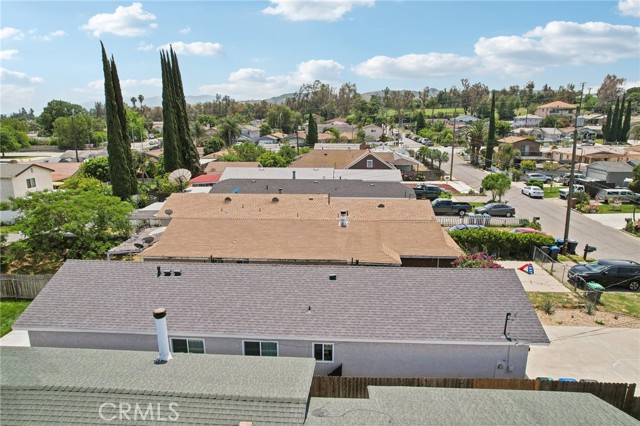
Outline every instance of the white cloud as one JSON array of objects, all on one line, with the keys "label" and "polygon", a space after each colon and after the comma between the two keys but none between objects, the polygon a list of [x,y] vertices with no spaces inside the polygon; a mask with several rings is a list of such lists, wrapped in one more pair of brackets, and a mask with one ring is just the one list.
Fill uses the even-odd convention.
[{"label": "white cloud", "polygon": [[0,28],[0,40],[9,39],[18,40],[22,38],[23,38],[24,34],[21,30],[15,28],[9,27],[2,27],[4,28]]},{"label": "white cloud", "polygon": [[188,26],[184,28],[179,30],[180,33],[183,34],[187,34],[191,32],[191,28]]},{"label": "white cloud", "polygon": [[[144,79],[140,80],[134,79],[130,79],[120,80],[120,85],[122,89],[124,98],[134,94],[140,86],[160,87],[162,86],[162,82],[161,78],[151,78],[149,79]],[[79,87],[71,89],[73,92],[78,93],[96,96],[104,96],[104,79],[89,81],[85,87]],[[131,93],[127,93],[127,89],[131,88],[135,89]]]},{"label": "white cloud", "polygon": [[52,41],[53,39],[62,37],[67,35],[66,31],[60,30],[56,30],[42,36],[40,36],[36,35],[37,31],[38,30],[30,30],[28,33],[32,35],[34,40],[45,41]]},{"label": "white cloud", "polygon": [[353,71],[359,75],[371,78],[389,79],[419,79],[431,77],[438,77],[467,71],[477,65],[477,58],[460,56],[455,54],[429,53],[427,54],[409,54],[394,58],[385,56],[377,56],[370,59],[353,67]]},{"label": "white cloud", "polygon": [[44,79],[40,77],[31,77],[24,73],[16,71],[12,71],[5,68],[0,68],[0,80],[3,81],[24,82],[34,84],[43,83]]},{"label": "white cloud", "polygon": [[151,51],[154,47],[154,45],[143,41],[141,41],[138,45],[137,51]]},{"label": "white cloud", "polygon": [[636,87],[640,87],[640,80],[636,81],[626,81],[623,85],[623,89],[626,90]]},{"label": "white cloud", "polygon": [[162,87],[162,78],[151,78],[149,79],[138,80],[136,79],[130,79],[122,80],[120,81],[122,89],[127,88],[141,86],[145,86]]},{"label": "white cloud", "polygon": [[299,64],[294,72],[286,75],[269,76],[265,70],[254,68],[244,68],[231,73],[227,83],[204,85],[199,88],[200,94],[209,94],[224,93],[239,99],[261,99],[279,95],[283,93],[298,90],[301,84],[312,83],[316,80],[320,80],[326,83],[337,83],[342,81],[340,74],[345,67],[334,60],[311,60]]},{"label": "white cloud", "polygon": [[30,86],[26,87],[21,85],[11,84],[2,84],[2,96],[0,96],[0,109],[3,113],[7,113],[11,111],[17,111],[23,107],[29,108],[29,106],[33,104],[36,92],[35,88]]},{"label": "white cloud", "polygon": [[333,22],[339,20],[347,13],[357,6],[367,6],[371,7],[375,4],[375,0],[307,0],[303,1],[297,0],[271,0],[271,6],[263,9],[263,13],[271,15],[281,15],[286,19],[292,21],[324,21]]},{"label": "white cloud", "polygon": [[620,0],[618,3],[618,9],[620,13],[624,16],[640,17],[640,0]]},{"label": "white cloud", "polygon": [[[520,36],[504,36],[485,39],[481,38],[475,45],[475,53],[489,69],[502,71],[508,73],[524,73],[528,74],[541,71],[549,67],[609,63],[626,58],[639,57],[638,48],[640,44],[640,28],[599,22],[580,23],[559,21],[548,22],[545,27],[538,27]],[[590,46],[587,51],[584,46]]]},{"label": "white cloud", "polygon": [[198,42],[186,43],[178,41],[178,42],[169,43],[159,47],[158,49],[168,50],[170,45],[177,54],[181,54],[199,56],[214,56],[219,54],[222,50],[222,45],[218,43],[202,42]]},{"label": "white cloud", "polygon": [[93,36],[98,37],[102,34],[108,33],[120,36],[126,36],[131,37],[145,35],[151,30],[157,27],[156,21],[156,16],[148,12],[144,11],[141,3],[137,2],[128,7],[122,6],[118,6],[114,13],[105,13],[92,16],[87,23],[80,28],[90,32]]},{"label": "white cloud", "polygon": [[19,52],[18,50],[14,49],[8,49],[4,50],[0,50],[0,60],[6,60],[14,58]]}]

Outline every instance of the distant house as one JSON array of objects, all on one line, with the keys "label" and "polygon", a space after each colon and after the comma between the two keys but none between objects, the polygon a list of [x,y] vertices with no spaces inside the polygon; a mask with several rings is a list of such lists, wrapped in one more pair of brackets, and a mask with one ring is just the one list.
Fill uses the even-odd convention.
[{"label": "distant house", "polygon": [[515,116],[512,124],[512,128],[531,127],[538,127],[543,118],[533,114],[529,114],[520,116]]},{"label": "distant house", "polygon": [[246,137],[247,138],[252,141],[257,141],[260,137],[260,128],[252,125],[245,125],[241,127],[241,135]]},{"label": "distant house", "polygon": [[279,191],[276,195],[262,193],[250,194],[245,193],[227,194],[220,193],[198,194],[174,193],[167,199],[164,208],[171,211],[171,215],[162,212],[157,216],[169,222],[162,240],[145,250],[139,257],[149,261],[176,260],[255,263],[316,263],[343,265],[347,264],[436,267],[448,267],[463,252],[438,223],[429,203],[413,199],[397,199],[355,198],[334,198],[324,194],[286,194]]},{"label": "distant house", "polygon": [[266,135],[258,138],[257,141],[260,145],[271,145],[276,144],[279,142],[279,138],[273,135]]},{"label": "distant house", "polygon": [[383,128],[379,126],[375,125],[367,125],[362,128],[365,133],[365,141],[375,141],[380,140],[384,132]]},{"label": "distant house", "polygon": [[312,168],[333,167],[340,169],[394,169],[395,167],[387,161],[383,160],[379,154],[366,150],[357,149],[349,150],[331,150],[314,149],[294,161],[289,167],[306,167]]},{"label": "distant house", "polygon": [[23,164],[18,163],[14,164],[2,164],[0,168],[0,199],[5,202],[11,197],[24,197],[33,192],[48,190],[53,190],[53,185],[52,176],[53,170],[42,165],[32,164]]},{"label": "distant house", "polygon": [[462,115],[455,117],[455,120],[456,124],[471,124],[476,121],[478,121],[478,118],[473,116],[467,115]]},{"label": "distant house", "polygon": [[550,103],[549,103],[538,106],[535,112],[535,114],[543,119],[550,116],[562,117],[572,119],[575,117],[576,109],[575,105],[560,101],[555,101]]},{"label": "distant house", "polygon": [[[13,330],[27,330],[32,347],[45,347],[157,351],[156,329],[150,315],[155,307],[164,307],[171,351],[178,352],[274,357],[295,357],[315,360],[315,375],[335,374],[347,376],[416,377],[524,378],[530,345],[549,345],[549,340],[514,269],[340,267],[333,265],[260,265],[234,264],[97,261],[68,260],[13,325]],[[175,386],[183,389],[190,381],[176,378]],[[140,373],[131,378],[134,382],[146,374]],[[507,321],[508,313],[518,315]],[[256,246],[266,240],[256,238]]]},{"label": "distant house", "polygon": [[614,183],[617,187],[621,187],[626,179],[632,178],[633,174],[633,166],[626,162],[599,161],[589,164],[586,168],[586,177],[601,180],[611,183]]},{"label": "distant house", "polygon": [[532,140],[526,137],[514,136],[511,136],[497,140],[498,144],[506,143],[513,146],[514,150],[518,152],[518,157],[522,157],[541,156],[541,146],[542,144],[538,141]]},{"label": "distant house", "polygon": [[212,161],[207,164],[204,170],[205,173],[223,173],[227,168],[232,167],[253,167],[257,168],[260,167],[260,163],[256,162],[234,162],[216,161]]}]

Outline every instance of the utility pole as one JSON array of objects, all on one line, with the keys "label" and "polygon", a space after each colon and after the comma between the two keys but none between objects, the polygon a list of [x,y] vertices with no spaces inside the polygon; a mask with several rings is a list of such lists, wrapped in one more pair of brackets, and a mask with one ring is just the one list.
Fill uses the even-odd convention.
[{"label": "utility pole", "polygon": [[580,115],[585,82],[583,82],[581,86],[581,92],[579,104],[576,110],[576,114],[574,122],[574,132],[573,139],[571,163],[569,185],[569,190],[567,198],[566,212],[565,225],[563,239],[563,243],[561,251],[562,255],[566,255],[568,247],[569,230],[574,189],[574,178],[577,144],[577,130],[578,116]]},{"label": "utility pole", "polygon": [[456,119],[456,113],[457,107],[454,107],[453,120],[453,139],[451,147],[450,165],[450,169],[449,180],[452,181],[453,179],[453,169],[454,155],[455,141]]}]

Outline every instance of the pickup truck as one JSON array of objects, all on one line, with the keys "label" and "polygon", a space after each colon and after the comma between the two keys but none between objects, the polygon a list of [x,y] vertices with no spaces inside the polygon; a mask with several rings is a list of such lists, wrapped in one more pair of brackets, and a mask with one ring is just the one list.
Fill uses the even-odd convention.
[{"label": "pickup truck", "polygon": [[[560,183],[564,185],[568,185],[570,180],[570,173],[564,173],[560,176],[554,177],[554,181]],[[583,179],[587,176],[581,173],[574,173],[574,180],[577,179]]]},{"label": "pickup truck", "polygon": [[[559,197],[562,199],[566,199],[568,196],[569,192],[569,188],[563,188],[559,189]],[[575,195],[579,193],[581,193],[585,191],[585,187],[583,185],[575,184],[574,187],[573,194]]]},{"label": "pickup truck", "polygon": [[463,216],[468,213],[472,212],[472,205],[466,202],[456,202],[449,199],[437,199],[432,201],[432,205],[435,215],[456,215]]},{"label": "pickup truck", "polygon": [[448,193],[448,191],[439,187],[434,185],[420,184],[415,187],[414,190],[417,199],[425,199],[434,200],[438,198],[442,194]]}]

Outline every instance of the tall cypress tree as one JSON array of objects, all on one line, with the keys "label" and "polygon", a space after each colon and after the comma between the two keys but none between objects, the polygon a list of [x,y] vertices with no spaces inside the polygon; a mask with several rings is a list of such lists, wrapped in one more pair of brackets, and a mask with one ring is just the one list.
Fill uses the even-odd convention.
[{"label": "tall cypress tree", "polygon": [[621,101],[620,106],[620,108],[618,114],[618,123],[616,127],[617,131],[616,140],[619,142],[626,142],[626,140],[623,129],[624,113],[626,98],[626,94],[624,94]]},{"label": "tall cypress tree", "polygon": [[486,147],[485,162],[485,168],[488,169],[491,167],[492,163],[493,151],[495,144],[495,93],[496,92],[492,91],[491,103],[491,107],[489,121],[489,125],[487,143]]},{"label": "tall cypress tree", "polygon": [[612,119],[611,126],[609,133],[609,141],[612,142],[616,142],[619,131],[618,125],[619,121],[619,109],[620,99],[618,98],[615,105]]},{"label": "tall cypress tree", "polygon": [[306,144],[309,146],[314,147],[317,142],[318,144],[318,134],[317,125],[313,116],[311,112],[309,114],[308,127]]},{"label": "tall cypress tree", "polygon": [[613,106],[609,105],[606,112],[606,117],[605,122],[603,128],[603,138],[605,142],[609,141],[610,132],[611,128],[612,112],[612,107]]},{"label": "tall cypress tree", "polygon": [[118,117],[122,130],[122,149],[124,153],[126,166],[129,170],[130,174],[129,185],[130,185],[129,192],[130,195],[137,194],[137,181],[136,172],[133,167],[133,159],[131,151],[131,143],[129,130],[126,115],[126,109],[123,99],[116,64],[112,55],[111,62],[111,69],[113,85],[116,103],[118,108]]},{"label": "tall cypress tree", "polygon": [[161,51],[162,91],[163,125],[163,154],[165,170],[170,172],[179,168],[182,162],[178,148],[178,142],[177,125],[175,117],[175,102],[173,99],[172,86],[172,77],[169,68],[168,59],[165,51]]},{"label": "tall cypress tree", "polygon": [[123,148],[124,142],[122,131],[123,128],[120,119],[114,86],[112,67],[107,57],[105,48],[101,41],[103,69],[105,85],[105,104],[107,123],[107,133],[108,141],[107,150],[108,154],[110,175],[113,194],[123,199],[128,198],[131,194],[130,170],[127,166],[126,156]]},{"label": "tall cypress tree", "polygon": [[622,141],[627,142],[631,126],[630,127],[631,119],[631,101],[627,101],[627,106],[626,110],[623,124],[622,129]]}]

